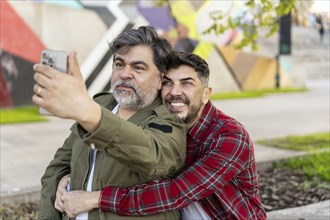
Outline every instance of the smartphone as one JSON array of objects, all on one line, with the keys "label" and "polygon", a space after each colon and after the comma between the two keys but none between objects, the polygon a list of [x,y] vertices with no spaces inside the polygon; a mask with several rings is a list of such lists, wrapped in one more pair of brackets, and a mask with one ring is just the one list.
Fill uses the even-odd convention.
[{"label": "smartphone", "polygon": [[[65,51],[47,50],[43,50],[41,53],[40,63],[45,65],[49,65],[51,67],[64,73],[67,73],[68,69],[68,56],[66,52]],[[39,110],[40,114],[49,115],[53,115],[50,113],[46,110],[40,107],[39,106]]]}]

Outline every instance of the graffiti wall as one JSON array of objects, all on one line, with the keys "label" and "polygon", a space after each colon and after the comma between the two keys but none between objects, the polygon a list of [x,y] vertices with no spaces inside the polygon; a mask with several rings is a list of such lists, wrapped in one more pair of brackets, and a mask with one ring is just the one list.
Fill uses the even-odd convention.
[{"label": "graffiti wall", "polygon": [[[155,5],[155,1],[144,0],[102,1],[69,0],[63,1],[39,0],[1,0],[1,43],[0,53],[1,57],[0,80],[0,108],[33,104],[31,100],[34,82],[32,66],[39,61],[40,52],[44,49],[63,50],[68,52],[73,51],[78,51],[78,58],[86,85],[91,96],[98,92],[110,89],[112,55],[108,48],[108,42],[129,28],[145,25],[152,25],[165,37],[171,41],[176,49],[198,54],[208,61],[211,70],[210,84],[214,92],[224,92],[266,88],[274,85],[275,65],[273,60],[234,50],[227,47],[241,35],[237,30],[228,31],[219,36],[214,34],[206,35],[202,33],[213,22],[209,15],[213,10],[221,11],[224,15],[229,14],[241,13],[242,7],[242,1],[195,1],[183,0],[171,1],[171,6],[163,5],[164,6]],[[289,85],[291,81],[283,76],[283,82]],[[249,67],[243,68],[240,62]]]}]

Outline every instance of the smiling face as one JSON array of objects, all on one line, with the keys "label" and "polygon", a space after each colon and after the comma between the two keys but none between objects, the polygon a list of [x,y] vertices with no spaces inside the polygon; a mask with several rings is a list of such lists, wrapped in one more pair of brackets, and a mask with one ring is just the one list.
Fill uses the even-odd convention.
[{"label": "smiling face", "polygon": [[138,45],[125,50],[118,51],[118,52],[115,56],[113,64],[113,70],[111,82],[111,86],[115,98],[118,103],[122,107],[134,110],[138,110],[151,104],[157,96],[161,86],[161,78],[158,70],[153,61],[153,53],[150,47]]},{"label": "smiling face", "polygon": [[198,119],[201,115],[203,111],[205,106],[209,100],[209,97],[211,92],[211,88],[203,85],[197,75],[196,71],[191,67],[187,65],[182,65],[177,68],[173,68],[169,70],[163,78],[162,83],[162,88],[161,95],[163,102],[166,106],[170,113],[175,114],[181,118],[188,126],[190,128]]}]

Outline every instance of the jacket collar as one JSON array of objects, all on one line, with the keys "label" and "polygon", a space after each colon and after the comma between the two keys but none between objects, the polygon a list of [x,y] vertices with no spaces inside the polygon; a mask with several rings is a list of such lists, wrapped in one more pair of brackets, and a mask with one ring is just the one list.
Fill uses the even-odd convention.
[{"label": "jacket collar", "polygon": [[[156,107],[161,105],[162,103],[160,96],[159,94],[154,101],[148,106],[144,108],[139,110],[127,120],[131,122],[138,125],[147,117],[154,114],[154,110]],[[118,104],[115,99],[112,93],[105,92],[101,94],[100,94],[96,100],[95,98],[95,101],[109,110],[112,111],[113,108]],[[79,131],[82,130],[79,128],[81,128],[79,124],[76,122],[72,125],[71,130],[72,132],[78,135],[83,136]]]},{"label": "jacket collar", "polygon": [[148,106],[142,109],[138,110],[135,114],[131,116],[128,120],[129,121],[133,123],[138,124],[141,122],[141,117],[142,119],[146,118],[146,114],[148,116],[154,114],[154,109],[162,104],[160,96],[158,94],[158,97]]},{"label": "jacket collar", "polygon": [[[162,104],[161,99],[159,94],[154,101],[148,106],[142,109],[138,110],[135,114],[131,116],[128,120],[129,121],[135,124],[136,124],[140,123],[142,119],[144,119],[148,114],[148,116],[154,114],[154,109],[158,106]],[[111,110],[118,104],[115,99],[112,93],[110,93],[105,99],[104,98],[102,103],[100,103],[100,104]]]}]

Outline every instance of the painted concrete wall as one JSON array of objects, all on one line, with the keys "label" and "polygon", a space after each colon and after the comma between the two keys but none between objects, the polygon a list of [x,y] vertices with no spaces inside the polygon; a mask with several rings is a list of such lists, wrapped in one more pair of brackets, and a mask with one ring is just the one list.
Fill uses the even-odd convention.
[{"label": "painted concrete wall", "polygon": [[95,11],[87,9],[78,9],[64,6],[64,5],[51,4],[34,2],[18,1],[9,1],[10,5],[33,32],[38,36],[40,41],[44,44],[46,48],[56,50],[64,50],[69,52],[73,50],[78,51],[78,60],[82,63],[94,47],[97,42],[100,41],[108,29],[106,25]]},{"label": "painted concrete wall", "polygon": [[[86,85],[91,96],[101,91],[110,90],[112,56],[107,43],[127,29],[141,25],[151,25],[157,28],[162,35],[170,39],[176,49],[198,54],[208,62],[211,70],[210,83],[214,92],[226,92],[250,89],[274,88],[274,68],[275,64],[273,59],[258,55],[235,50],[224,47],[234,42],[236,38],[240,36],[236,30],[230,31],[220,36],[206,36],[201,33],[210,21],[209,13],[213,10],[221,10],[225,13],[238,13],[241,8],[237,6],[237,1],[229,1],[225,3],[220,1],[200,1],[178,0],[172,2],[172,14],[176,17],[175,21],[166,6],[160,7],[153,6],[153,1],[81,1],[77,0],[55,1],[43,0],[27,1],[1,0],[1,41],[0,108],[32,104],[31,97],[32,97],[33,77],[32,64],[39,62],[40,51],[46,48],[50,49],[70,51],[74,50],[78,52],[78,58]],[[291,86],[290,79],[281,69],[281,78],[283,85]]]}]

